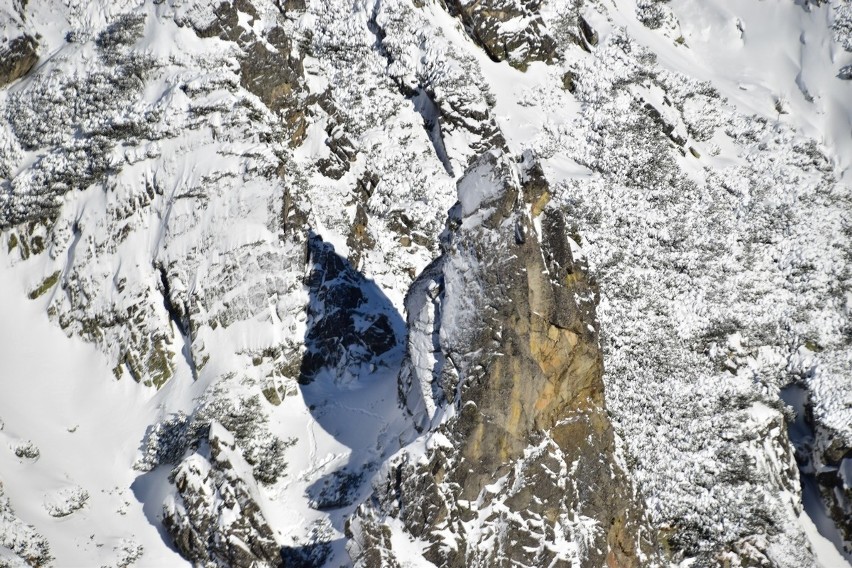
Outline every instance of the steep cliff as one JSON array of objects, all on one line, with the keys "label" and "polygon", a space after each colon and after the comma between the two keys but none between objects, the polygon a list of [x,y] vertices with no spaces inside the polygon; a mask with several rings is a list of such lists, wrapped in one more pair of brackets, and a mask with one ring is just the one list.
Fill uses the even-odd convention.
[{"label": "steep cliff", "polygon": [[[643,515],[643,507],[617,457],[617,449],[605,406],[602,357],[595,314],[596,292],[576,244],[569,240],[561,213],[546,207],[551,193],[539,165],[530,153],[517,162],[499,150],[491,150],[474,162],[458,183],[459,203],[451,210],[440,256],[414,283],[406,299],[409,329],[407,358],[402,370],[401,395],[421,433],[414,450],[403,449],[388,464],[378,502],[379,513],[400,519],[408,532],[429,544],[424,558],[440,566],[511,566],[602,565],[629,567],[656,564],[652,532]],[[350,530],[355,538],[349,550],[368,567],[370,543],[377,538],[374,512],[365,504]]]}]

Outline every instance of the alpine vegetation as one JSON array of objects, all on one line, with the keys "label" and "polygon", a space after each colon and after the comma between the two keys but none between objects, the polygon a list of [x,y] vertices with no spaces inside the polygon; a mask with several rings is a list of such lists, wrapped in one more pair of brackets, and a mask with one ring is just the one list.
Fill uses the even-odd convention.
[{"label": "alpine vegetation", "polygon": [[11,0],[0,5],[0,538],[0,566],[465,568],[852,567],[852,2],[845,0]]}]

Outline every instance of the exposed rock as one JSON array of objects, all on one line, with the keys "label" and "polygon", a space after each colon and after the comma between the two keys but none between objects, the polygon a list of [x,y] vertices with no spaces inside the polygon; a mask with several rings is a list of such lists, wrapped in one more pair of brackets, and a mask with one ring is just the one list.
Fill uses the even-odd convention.
[{"label": "exposed rock", "polygon": [[852,551],[852,450],[844,444],[842,438],[834,435],[826,428],[814,420],[814,411],[808,390],[801,383],[787,386],[782,392],[784,399],[793,409],[795,418],[788,423],[790,439],[795,449],[795,460],[798,464],[804,486],[810,484],[818,490],[825,505],[828,516],[832,518],[847,551]]},{"label": "exposed rock", "polygon": [[562,79],[562,85],[565,90],[571,93],[574,93],[576,89],[575,79],[575,75],[572,71],[568,71],[563,74]]},{"label": "exposed rock", "polygon": [[387,526],[382,526],[370,512],[362,516],[355,517],[347,522],[346,535],[349,540],[348,551],[354,563],[354,568],[399,568],[400,564],[397,561],[392,550],[391,533]]},{"label": "exposed rock", "polygon": [[23,34],[12,39],[6,39],[0,43],[0,87],[10,83],[27,74],[34,66],[38,60],[38,42],[28,34]]},{"label": "exposed rock", "polygon": [[598,33],[592,27],[584,17],[578,15],[578,27],[587,46],[597,46],[599,39]]},{"label": "exposed rock", "polygon": [[314,235],[308,241],[310,270],[305,281],[310,290],[310,303],[307,308],[308,318],[308,328],[305,338],[306,350],[302,360],[299,382],[303,384],[310,383],[325,368],[339,375],[369,361],[379,361],[400,344],[394,324],[393,317],[381,303],[365,294],[364,277],[352,268],[349,262],[337,255],[331,245],[322,241],[321,237]]},{"label": "exposed rock", "polygon": [[[302,88],[303,72],[301,59],[292,56],[292,44],[290,39],[281,28],[276,27],[269,31],[264,42],[255,41],[246,46],[241,61],[241,85],[259,97],[265,105],[275,112],[293,105],[295,94]],[[274,47],[275,51],[268,49],[267,44]]]},{"label": "exposed rock", "polygon": [[256,488],[251,480],[250,468],[242,456],[229,432],[214,422],[210,426],[207,444],[181,462],[171,474],[178,494],[168,497],[163,506],[163,523],[178,549],[185,558],[200,565],[227,568],[252,568],[272,566],[283,566],[280,554],[280,547],[260,508]]},{"label": "exposed rock", "polygon": [[[531,154],[519,165],[511,163],[499,150],[483,155],[459,182],[459,203],[452,209],[443,254],[416,280],[406,301],[409,318],[408,360],[402,376],[401,394],[420,428],[427,432],[427,458],[417,463],[403,455],[391,467],[382,501],[385,513],[399,517],[412,534],[432,544],[425,556],[439,566],[551,565],[576,560],[583,565],[638,566],[652,551],[641,507],[615,457],[614,437],[604,405],[601,355],[595,318],[595,287],[565,236],[566,226],[559,213],[533,206],[546,200],[547,185]],[[370,540],[383,542],[379,525],[366,520],[359,525],[363,540],[351,548],[358,554]],[[555,545],[557,541],[574,543],[570,552]],[[533,219],[533,209],[540,211],[540,234]],[[598,524],[601,530],[588,530],[588,523]],[[361,518],[375,514],[364,510]]]},{"label": "exposed rock", "polygon": [[183,18],[177,18],[180,23],[189,23],[200,38],[217,37],[221,39],[236,42],[242,49],[240,53],[240,82],[243,87],[259,97],[264,104],[274,112],[292,105],[294,92],[301,87],[303,72],[301,57],[294,57],[292,38],[280,27],[274,27],[265,32],[262,37],[240,24],[240,13],[247,15],[249,27],[258,17],[258,11],[249,0],[221,1],[218,5],[193,6],[193,10]]},{"label": "exposed rock", "polygon": [[556,44],[550,36],[538,11],[540,0],[450,0],[445,3],[452,13],[461,17],[466,29],[470,35],[486,52],[495,61],[507,60],[513,66],[523,69],[532,61],[540,61],[551,62],[555,57]]},{"label": "exposed rock", "polygon": [[332,537],[332,530],[327,521],[314,523],[310,526],[308,540],[303,544],[292,546],[283,546],[281,554],[285,568],[293,567],[304,568],[324,568],[331,554],[331,546],[329,542]]},{"label": "exposed rock", "polygon": [[323,483],[309,490],[310,503],[312,507],[319,510],[328,509],[338,509],[353,504],[364,478],[364,474],[345,470],[337,471],[323,479]]},{"label": "exposed rock", "polygon": [[149,471],[160,465],[176,465],[183,459],[188,451],[196,451],[204,443],[211,424],[219,424],[231,434],[243,458],[251,467],[252,474],[259,483],[272,484],[285,474],[287,466],[284,456],[287,449],[295,442],[292,438],[284,440],[270,432],[267,426],[269,419],[260,401],[260,395],[227,396],[227,393],[239,392],[241,385],[236,384],[231,378],[225,377],[204,399],[192,417],[181,412],[168,416],[152,426],[146,434],[141,455],[134,465],[134,470]]},{"label": "exposed rock", "polygon": [[645,103],[643,108],[647,113],[653,123],[673,142],[678,146],[681,147],[686,144],[686,140],[676,132],[676,125],[669,123],[663,116],[659,110],[649,103]]},{"label": "exposed rock", "polygon": [[[783,366],[784,344],[818,333],[837,335],[826,351],[849,353],[843,292],[848,209],[833,140],[808,140],[791,130],[807,113],[777,121],[724,111],[731,84],[691,80],[666,52],[672,43],[635,41],[635,15],[650,28],[669,23],[665,3],[637,0],[635,14],[601,2],[518,0],[226,0],[184,0],[119,7],[97,0],[88,8],[71,1],[35,11],[26,28],[41,42],[45,61],[6,91],[0,132],[0,244],[8,253],[9,273],[67,334],[96,343],[119,377],[158,387],[177,378],[163,393],[136,393],[126,407],[132,424],[149,424],[137,469],[176,465],[166,522],[184,555],[197,565],[340,566],[344,537],[355,565],[397,567],[422,551],[438,566],[654,566],[656,533],[675,564],[802,567],[812,556],[799,524],[778,512],[797,511],[798,487],[765,358]],[[813,449],[826,503],[842,505],[834,517],[848,525],[849,427],[834,414]],[[12,541],[0,501],[0,566],[14,555],[34,562],[43,539],[32,531]],[[716,351],[740,327],[760,337],[750,362]],[[496,59],[521,68],[567,54],[568,61],[524,79],[503,64],[480,66],[484,54]],[[510,148],[535,147],[560,185],[551,188],[530,155],[519,163],[507,156]],[[579,253],[580,233],[608,296],[597,311],[597,291]],[[86,502],[80,493],[54,504],[41,492],[34,499],[61,517]],[[42,473],[52,462],[15,443],[23,469]],[[466,170],[438,258],[437,238],[459,174]],[[408,417],[389,410],[404,349],[409,354],[398,386]],[[678,154],[707,155],[701,186]],[[127,550],[110,561],[127,565],[142,555],[141,544],[111,540]],[[841,379],[814,395],[816,423],[828,391],[846,393]],[[622,468],[649,499],[650,528]],[[599,339],[606,351],[608,409],[604,406]],[[620,462],[611,418],[630,453]],[[420,272],[406,299],[408,330],[400,319],[402,294]],[[796,217],[822,220],[831,230],[815,231]],[[810,18],[806,35],[831,41]],[[843,379],[848,357],[826,371]],[[713,63],[695,49],[697,69]],[[124,380],[115,393],[141,390]],[[301,462],[287,467],[296,443]],[[66,43],[54,32],[67,21]],[[270,523],[293,515],[288,528]],[[269,529],[287,531],[279,544]],[[393,549],[411,536],[412,548]],[[309,233],[320,226],[327,242]]]},{"label": "exposed rock", "polygon": [[213,2],[192,6],[188,14],[183,17],[178,17],[178,24],[189,24],[200,38],[218,37],[225,40],[238,41],[242,38],[243,34],[251,34],[247,30],[239,25],[239,12],[248,13],[252,22],[257,16],[257,12],[251,3],[247,0],[222,0],[217,5]]},{"label": "exposed rock", "polygon": [[361,259],[362,251],[370,249],[375,245],[375,241],[369,233],[368,224],[369,220],[363,205],[360,202],[356,204],[355,215],[350,233],[347,239],[347,245],[349,249],[348,259],[353,266],[357,267]]}]

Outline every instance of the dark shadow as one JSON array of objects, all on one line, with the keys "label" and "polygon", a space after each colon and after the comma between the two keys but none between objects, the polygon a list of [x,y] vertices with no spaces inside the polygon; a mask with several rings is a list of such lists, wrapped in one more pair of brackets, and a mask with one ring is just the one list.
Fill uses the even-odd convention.
[{"label": "dark shadow", "polygon": [[454,176],[453,169],[445,146],[440,117],[440,110],[433,97],[423,87],[419,87],[414,94],[408,97],[413,104],[415,111],[422,116],[424,128],[429,139],[437,156],[441,162],[447,174],[452,177]]},{"label": "dark shadow", "polygon": [[282,548],[281,553],[284,568],[320,568],[324,566],[330,555],[332,550],[331,543],[327,542],[297,546],[286,546]]},{"label": "dark shadow", "polygon": [[[397,380],[405,349],[406,326],[402,317],[378,285],[353,268],[349,261],[336,253],[333,246],[311,232],[308,241],[308,271],[305,281],[309,295],[305,340],[305,351],[298,380],[302,397],[316,423],[351,451],[345,464],[339,464],[308,488],[308,497],[314,509],[326,511],[333,526],[342,532],[347,518],[371,492],[370,483],[373,474],[388,455],[398,449],[400,431],[410,426],[400,407]],[[287,566],[312,566],[313,559],[299,565],[300,557],[311,558],[323,549],[323,541],[284,549],[282,555],[288,555]],[[345,543],[326,543],[338,553]]]},{"label": "dark shadow", "polygon": [[163,305],[169,317],[170,321],[177,331],[181,338],[182,347],[181,352],[194,380],[198,380],[198,370],[193,357],[192,348],[192,341],[190,331],[189,315],[183,310],[178,310],[176,306],[172,303],[172,294],[171,285],[165,268],[160,264],[155,264],[154,269],[159,273],[161,289],[160,290],[163,297]]},{"label": "dark shadow", "polygon": [[794,4],[800,7],[806,12],[811,12],[812,7],[819,8],[822,3],[821,0],[794,0]]},{"label": "dark shadow", "polygon": [[168,481],[168,477],[172,469],[172,465],[163,465],[156,468],[135,478],[130,487],[137,501],[142,504],[143,512],[151,525],[155,528],[166,547],[179,555],[181,554],[175,546],[162,521],[163,509],[163,504],[172,487]]},{"label": "dark shadow", "polygon": [[376,284],[354,269],[346,259],[336,254],[333,246],[311,231],[308,242],[308,262],[310,266],[306,280],[309,293],[305,339],[306,352],[301,363],[299,381],[300,385],[310,385],[323,373],[352,371],[357,374],[363,364],[387,364],[400,355],[406,332],[405,323],[390,301]]}]

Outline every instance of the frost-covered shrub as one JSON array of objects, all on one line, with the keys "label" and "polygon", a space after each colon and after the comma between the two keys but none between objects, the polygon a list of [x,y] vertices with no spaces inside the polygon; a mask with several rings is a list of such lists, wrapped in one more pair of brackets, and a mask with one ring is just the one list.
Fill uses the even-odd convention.
[{"label": "frost-covered shrub", "polygon": [[175,464],[182,458],[193,443],[197,444],[197,440],[193,440],[190,431],[190,419],[184,412],[180,411],[152,425],[147,433],[143,442],[142,450],[143,454],[134,464],[133,468],[142,471],[150,471],[162,464]]},{"label": "frost-covered shrub", "polygon": [[[53,560],[47,540],[36,531],[34,527],[25,523],[15,515],[9,500],[4,494],[2,482],[0,482],[0,546],[10,551],[30,566],[47,566]],[[6,559],[0,555],[0,565]]]},{"label": "frost-covered shrub", "polygon": [[36,460],[40,457],[40,452],[37,446],[31,440],[27,440],[14,445],[14,454],[19,458]]},{"label": "frost-covered shrub", "polygon": [[331,553],[331,543],[334,538],[334,531],[327,519],[321,519],[313,524],[310,529],[307,543],[294,546],[282,546],[281,555],[285,566],[300,566],[306,568],[317,568],[324,566]]},{"label": "frost-covered shrub", "polygon": [[832,27],[835,41],[841,45],[847,51],[852,51],[852,2],[849,0],[839,0],[832,3],[833,9],[833,16]]},{"label": "frost-covered shrub", "polygon": [[151,128],[157,117],[134,109],[144,84],[143,79],[156,62],[146,54],[131,52],[125,49],[142,35],[145,15],[126,15],[119,18],[97,37],[95,42],[104,55],[105,66],[96,66],[88,71],[68,74],[49,64],[25,83],[25,88],[9,94],[5,115],[20,147],[25,150],[48,149],[43,157],[23,175],[16,176],[0,215],[0,226],[16,224],[24,220],[52,217],[57,206],[56,198],[69,191],[84,188],[100,181],[118,165],[111,157],[115,139],[130,144],[142,137],[152,137]]},{"label": "frost-covered shrub", "polygon": [[320,480],[309,489],[309,496],[312,507],[320,510],[341,508],[352,504],[362,486],[364,476],[364,472],[355,472],[345,469],[336,471]]},{"label": "frost-covered shrub", "polygon": [[[212,395],[191,417],[182,412],[171,415],[152,426],[143,441],[142,454],[133,467],[141,471],[149,471],[160,465],[178,463],[188,451],[197,449],[200,441],[206,438],[209,424],[216,420],[232,434],[245,459],[253,468],[253,474],[257,480],[272,485],[286,470],[285,452],[295,443],[294,439],[283,440],[269,432],[267,415],[262,407],[259,395],[236,400],[226,396],[219,397]],[[215,389],[221,394],[222,389]]]},{"label": "frost-covered shrub", "polygon": [[667,2],[669,0],[638,0],[636,10],[637,18],[642,24],[651,29],[656,29],[661,28],[666,18],[667,13],[660,4]]},{"label": "frost-covered shrub", "polygon": [[261,405],[261,397],[256,395],[237,400],[221,399],[212,399],[209,404],[201,408],[196,417],[196,422],[208,423],[214,419],[232,433],[247,462],[252,466],[254,475],[259,481],[269,484],[273,483],[286,471],[285,451],[295,443],[291,440],[285,441],[274,435],[268,429],[268,417]]},{"label": "frost-covered shrub", "polygon": [[46,496],[44,506],[49,515],[53,517],[65,517],[84,507],[89,498],[89,493],[81,487],[75,486],[63,488],[54,494]]},{"label": "frost-covered shrub", "polygon": [[51,73],[40,73],[30,82],[26,89],[10,93],[6,107],[6,118],[21,145],[26,151],[63,142],[66,131],[57,125],[70,125],[74,123],[74,105],[70,102],[75,93],[70,84],[63,81],[62,75],[58,71]]},{"label": "frost-covered shrub", "polygon": [[134,565],[143,555],[144,551],[144,546],[129,538],[121,538],[113,548],[117,556],[115,564],[116,568],[127,568]]},{"label": "frost-covered shrub", "polygon": [[[783,124],[735,112],[710,85],[659,69],[650,55],[618,29],[588,59],[578,64],[574,96],[584,105],[575,123],[551,137],[550,153],[564,152],[596,173],[591,178],[569,181],[555,192],[582,243],[600,285],[602,300],[597,312],[602,324],[608,406],[618,432],[625,438],[629,468],[657,524],[665,528],[670,547],[681,557],[699,557],[699,564],[732,550],[753,559],[765,554],[780,566],[796,566],[800,533],[789,528],[791,508],[779,495],[796,489],[782,485],[796,475],[790,455],[782,455],[768,465],[752,458],[767,447],[784,454],[786,448],[777,389],[790,380],[788,360],[805,337],[819,337],[840,349],[840,327],[838,291],[848,282],[844,222],[833,212],[848,207],[849,193],[838,186],[820,145],[797,136]],[[741,161],[729,167],[706,170],[702,180],[684,174],[681,161],[695,159],[664,135],[663,124],[675,125],[697,142],[724,135],[741,147]],[[825,415],[840,416],[836,395],[827,395],[827,376],[822,383],[809,377],[811,388],[824,388]],[[665,124],[645,112],[648,98],[663,102]],[[813,232],[812,219],[818,217],[833,227],[830,231]],[[819,354],[827,369],[833,358]]]},{"label": "frost-covered shrub", "polygon": [[132,103],[141,91],[143,83],[139,73],[150,66],[147,62],[137,62],[138,68],[117,67],[69,77],[53,72],[40,73],[28,84],[27,88],[10,94],[6,116],[22,147],[28,150],[67,143],[74,135],[86,135],[98,131],[97,125],[107,121],[126,121],[136,115],[132,112]]},{"label": "frost-covered shrub", "polygon": [[570,45],[572,44],[583,45],[582,34],[578,26],[578,19],[581,14],[581,10],[585,0],[570,0],[568,1],[551,1],[545,3],[546,10],[543,10],[543,15],[547,19],[546,23],[551,34],[558,44],[563,45]]},{"label": "frost-covered shrub", "polygon": [[113,64],[117,63],[123,54],[124,48],[133,44],[142,36],[146,17],[144,13],[140,14],[132,14],[128,13],[120,16],[98,35],[95,41],[96,45],[101,51],[106,62]]}]

